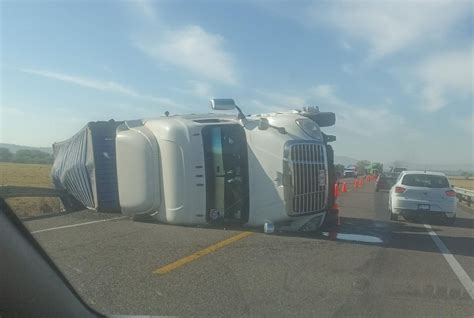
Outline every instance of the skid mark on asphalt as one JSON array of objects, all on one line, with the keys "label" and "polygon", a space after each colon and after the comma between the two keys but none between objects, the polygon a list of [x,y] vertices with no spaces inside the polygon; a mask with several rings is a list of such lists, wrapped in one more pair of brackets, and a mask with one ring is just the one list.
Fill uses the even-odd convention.
[{"label": "skid mark on asphalt", "polygon": [[81,226],[98,223],[116,220],[127,218],[127,216],[121,216],[123,217],[119,217],[108,219],[99,220],[81,223],[69,225],[61,226],[50,228],[39,230],[33,231],[30,233],[34,234],[39,233],[56,230],[75,227]]},{"label": "skid mark on asphalt", "polygon": [[188,256],[182,258],[174,262],[159,268],[152,272],[158,274],[164,274],[168,273],[185,265],[202,257],[218,250],[222,248],[235,242],[245,238],[253,234],[253,232],[241,232],[241,233],[219,242],[208,247],[198,251]]},{"label": "skid mark on asphalt", "polygon": [[461,283],[464,287],[470,296],[473,301],[474,299],[474,284],[473,282],[465,271],[450,252],[446,246],[432,229],[430,225],[424,224],[424,226],[427,230],[432,239],[456,275]]}]

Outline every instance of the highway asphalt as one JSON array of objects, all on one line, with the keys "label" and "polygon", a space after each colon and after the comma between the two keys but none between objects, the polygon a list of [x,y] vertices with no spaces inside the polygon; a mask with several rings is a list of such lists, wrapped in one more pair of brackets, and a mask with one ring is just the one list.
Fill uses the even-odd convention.
[{"label": "highway asphalt", "polygon": [[[259,229],[213,228],[172,226],[146,221],[134,221],[116,214],[100,214],[88,210],[50,218],[27,221],[27,226],[88,304],[101,312],[110,314],[205,316],[394,317],[474,317],[474,289],[472,281],[474,277],[474,217],[464,208],[458,208],[456,223],[451,227],[435,221],[430,224],[389,221],[387,212],[388,192],[374,192],[374,183],[357,190],[348,185],[350,192],[341,194],[338,200],[341,214],[341,226],[335,231],[308,234],[286,233],[265,234]],[[160,274],[160,269],[167,267],[168,272]],[[253,233],[238,236],[243,230]]]}]

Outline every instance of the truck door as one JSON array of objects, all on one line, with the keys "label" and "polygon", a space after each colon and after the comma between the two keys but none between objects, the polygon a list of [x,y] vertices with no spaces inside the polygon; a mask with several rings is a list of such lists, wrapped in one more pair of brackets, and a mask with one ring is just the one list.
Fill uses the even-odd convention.
[{"label": "truck door", "polygon": [[248,168],[247,147],[245,133],[243,129],[240,125],[213,125],[203,128],[202,132],[205,157],[206,183],[207,199],[206,218],[208,222],[244,223],[248,222],[249,212]]}]

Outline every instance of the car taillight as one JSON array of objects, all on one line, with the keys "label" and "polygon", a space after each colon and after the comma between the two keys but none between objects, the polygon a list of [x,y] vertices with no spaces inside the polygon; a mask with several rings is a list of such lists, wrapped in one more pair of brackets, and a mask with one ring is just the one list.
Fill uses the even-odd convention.
[{"label": "car taillight", "polygon": [[395,189],[395,193],[402,193],[406,191],[406,189],[402,187],[398,186],[396,186]]},{"label": "car taillight", "polygon": [[453,190],[449,190],[445,192],[448,197],[452,197],[456,196],[456,192]]}]

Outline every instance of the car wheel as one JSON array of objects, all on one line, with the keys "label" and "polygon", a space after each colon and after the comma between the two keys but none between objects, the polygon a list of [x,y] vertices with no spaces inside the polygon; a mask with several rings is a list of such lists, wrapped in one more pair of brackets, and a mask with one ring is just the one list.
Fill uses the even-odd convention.
[{"label": "car wheel", "polygon": [[390,220],[393,221],[398,221],[398,215],[396,214],[392,214],[394,213],[390,212]]},{"label": "car wheel", "polygon": [[390,206],[389,209],[389,216],[391,221],[398,221],[398,215],[393,213],[392,214],[392,210]]}]

